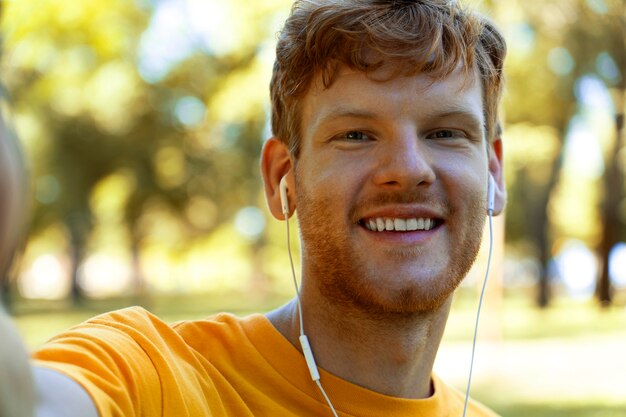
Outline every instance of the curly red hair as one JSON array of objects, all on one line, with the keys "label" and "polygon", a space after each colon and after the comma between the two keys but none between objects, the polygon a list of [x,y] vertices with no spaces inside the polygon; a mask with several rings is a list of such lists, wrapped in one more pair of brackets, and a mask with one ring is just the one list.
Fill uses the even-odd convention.
[{"label": "curly red hair", "polygon": [[298,157],[300,146],[300,101],[309,89],[314,78],[320,74],[325,87],[330,87],[340,64],[369,74],[389,62],[397,69],[393,76],[426,73],[438,80],[444,78],[460,65],[468,75],[475,67],[482,81],[486,136],[490,141],[495,137],[498,117],[497,112],[503,86],[503,63],[506,52],[505,40],[495,25],[482,15],[467,10],[454,0],[296,0],[279,36],[273,73],[270,89],[272,105],[272,133],[287,145],[293,154]]}]

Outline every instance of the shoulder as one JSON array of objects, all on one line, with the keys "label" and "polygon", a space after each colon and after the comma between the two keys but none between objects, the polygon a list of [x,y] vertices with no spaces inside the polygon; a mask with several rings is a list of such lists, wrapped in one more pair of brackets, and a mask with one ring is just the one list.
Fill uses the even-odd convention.
[{"label": "shoulder", "polygon": [[216,349],[235,347],[241,347],[249,338],[250,330],[256,328],[264,320],[262,315],[257,314],[245,317],[239,317],[229,313],[219,313],[200,320],[191,320],[178,322],[171,325],[172,330],[176,332],[190,347],[200,351],[206,351],[212,347]]},{"label": "shoulder", "polygon": [[149,311],[141,307],[133,306],[101,314],[90,319],[83,323],[82,325],[91,325],[96,326],[101,325],[122,328],[125,326],[129,326],[137,328],[149,328],[154,327],[158,328],[163,327],[169,327],[165,322]]},{"label": "shoulder", "polygon": [[[210,379],[205,366],[208,357],[192,346],[214,345],[210,338],[219,339],[218,334],[229,334],[223,328],[237,328],[237,319],[233,317],[218,317],[212,319],[182,322],[171,325],[141,307],[131,307],[102,314],[86,321],[52,338],[49,342],[33,353],[36,365],[44,368],[43,376],[57,376],[56,381],[62,383],[65,376],[77,383],[73,385],[65,379],[67,387],[80,386],[89,394],[101,415],[136,415],[137,410],[143,410],[148,415],[160,415],[164,402],[171,408],[184,403],[203,404],[204,393],[204,381]],[[44,370],[54,370],[58,375]]]},{"label": "shoulder", "polygon": [[246,337],[244,327],[249,323],[253,316],[246,318],[240,318],[228,313],[221,313],[199,320],[187,320],[170,324],[161,319],[154,314],[141,307],[129,307],[98,315],[55,336],[46,344],[34,352],[35,359],[44,359],[48,352],[54,352],[56,347],[61,347],[67,348],[73,346],[81,349],[94,350],[112,350],[112,354],[117,349],[137,350],[149,355],[153,353],[162,354],[167,344],[167,351],[183,349],[199,344],[203,346],[206,342],[232,344]]},{"label": "shoulder", "polygon": [[[61,409],[68,398],[78,398],[84,390],[91,399],[82,403],[95,405],[100,415],[134,415],[138,402],[146,409],[157,409],[160,403],[161,391],[158,365],[161,361],[164,342],[172,332],[166,324],[144,309],[133,307],[104,314],[94,317],[59,334],[32,353],[36,370],[35,376],[41,401],[49,409]],[[68,415],[89,415],[77,413]]]},{"label": "shoulder", "polygon": [[55,346],[66,346],[75,345],[85,349],[108,346],[117,347],[154,343],[163,338],[168,339],[176,335],[169,325],[145,309],[138,307],[130,307],[124,309],[113,311],[96,316],[84,322],[74,326],[50,339],[45,345],[35,351],[35,357],[42,351],[46,351]]}]

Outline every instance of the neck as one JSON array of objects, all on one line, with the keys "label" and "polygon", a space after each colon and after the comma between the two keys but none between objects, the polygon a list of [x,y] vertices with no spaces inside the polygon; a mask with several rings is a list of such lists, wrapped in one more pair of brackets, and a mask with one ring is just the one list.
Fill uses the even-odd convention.
[{"label": "neck", "polygon": [[[330,303],[313,290],[303,288],[301,294],[304,329],[312,348],[318,366],[345,380],[383,394],[403,398],[425,398],[432,395],[431,372],[450,308],[450,299],[435,311],[406,314],[373,314],[352,307]],[[299,349],[300,324],[296,299],[268,314],[268,318],[281,334]]]}]

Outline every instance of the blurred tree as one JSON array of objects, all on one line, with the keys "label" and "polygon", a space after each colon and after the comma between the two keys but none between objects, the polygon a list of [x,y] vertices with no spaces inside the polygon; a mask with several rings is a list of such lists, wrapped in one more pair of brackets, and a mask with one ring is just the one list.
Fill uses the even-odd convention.
[{"label": "blurred tree", "polygon": [[559,178],[563,155],[563,143],[569,122],[576,108],[572,87],[575,80],[571,70],[565,67],[555,70],[547,59],[551,52],[565,42],[564,28],[575,23],[570,14],[570,5],[564,1],[551,1],[515,2],[497,5],[497,14],[501,20],[507,22],[509,42],[511,46],[510,56],[507,68],[508,79],[505,112],[508,126],[527,124],[548,128],[555,132],[553,136],[557,141],[548,153],[544,143],[532,142],[536,146],[525,148],[526,155],[519,155],[520,163],[508,170],[510,199],[516,203],[508,205],[506,222],[507,236],[510,241],[527,240],[535,250],[541,267],[537,300],[539,306],[546,306],[550,298],[547,265],[552,256],[551,251],[553,238],[550,225],[549,201]]},{"label": "blurred tree", "polygon": [[[241,40],[227,49],[212,48],[192,39],[187,52],[156,76],[142,67],[140,54],[150,19],[155,19],[160,5],[177,3],[155,3],[153,9],[122,0],[99,0],[70,4],[57,0],[35,1],[10,2],[1,24],[7,52],[3,64],[3,74],[14,103],[32,165],[36,201],[32,232],[36,234],[53,224],[64,224],[70,242],[72,263],[72,297],[77,302],[82,296],[79,275],[95,223],[110,208],[98,209],[94,194],[98,185],[113,177],[127,230],[129,248],[132,254],[136,290],[144,288],[139,259],[145,239],[158,239],[181,251],[193,244],[195,238],[205,235],[232,218],[241,206],[257,203],[260,189],[258,159],[265,120],[263,105],[267,75],[260,71],[264,52],[258,41],[268,37],[274,13],[284,5],[274,0],[252,9],[244,0],[227,4],[233,16],[246,16],[246,26],[236,34]],[[158,236],[158,228],[165,217],[174,219],[175,233]],[[166,33],[171,37],[190,37],[194,34],[180,31]],[[214,11],[204,8],[204,18],[215,21]],[[221,33],[218,42],[227,43],[231,33]],[[184,45],[176,44],[173,51],[185,49]],[[194,2],[179,2],[181,8]],[[167,45],[152,45],[165,50]]]},{"label": "blurred tree", "polygon": [[138,37],[147,20],[147,13],[124,1],[99,1],[69,4],[58,1],[41,2],[13,2],[8,5],[2,22],[6,51],[3,64],[3,73],[10,91],[18,120],[17,129],[26,127],[25,141],[29,144],[36,201],[32,224],[32,233],[36,233],[55,223],[64,223],[69,236],[72,264],[72,296],[77,302],[82,296],[78,280],[78,272],[92,225],[92,217],[89,205],[90,190],[113,168],[123,135],[127,130],[137,97],[125,93],[125,89],[135,87],[138,80],[132,73],[132,67],[123,63],[133,59],[134,53],[132,40]]},{"label": "blurred tree", "polygon": [[[604,150],[604,173],[600,185],[601,189],[598,214],[600,227],[596,227],[598,237],[586,243],[597,247],[600,262],[600,274],[597,279],[596,293],[602,305],[609,305],[612,298],[608,267],[609,254],[614,245],[624,236],[624,226],[623,217],[620,212],[624,194],[623,171],[619,160],[623,146],[623,123],[624,85],[626,73],[626,3],[622,0],[579,0],[569,2],[570,14],[575,22],[566,26],[560,53],[571,57],[572,67],[571,73],[575,82],[568,88],[576,93],[577,103],[576,114],[590,119],[602,104],[597,102],[602,90],[612,90],[613,102],[607,105],[614,107],[610,116],[614,120],[615,128],[611,130],[596,129],[595,138]],[[588,197],[580,194],[578,198]]]},{"label": "blurred tree", "polygon": [[[526,154],[513,154],[516,163],[508,170],[510,199],[516,203],[507,208],[507,234],[510,241],[529,241],[536,252],[541,268],[537,299],[539,306],[548,306],[550,295],[548,265],[552,258],[554,242],[560,232],[554,221],[563,215],[556,212],[553,202],[556,188],[561,182],[566,137],[572,128],[572,119],[581,109],[580,97],[575,92],[583,77],[593,74],[602,78],[613,88],[623,91],[625,38],[624,4],[623,0],[549,0],[551,1],[509,2],[495,5],[499,20],[506,22],[511,52],[508,64],[508,95],[505,101],[506,116],[510,133],[517,132],[517,140],[529,142],[526,146],[515,145]],[[621,173],[617,164],[617,156],[622,145],[615,141],[615,147],[607,153],[603,215],[601,258],[607,259],[609,250],[617,241],[615,233],[620,229],[618,217],[621,200]],[[602,57],[619,69],[610,80],[598,73]],[[607,300],[608,275],[606,270],[599,282],[598,293],[603,301]],[[591,195],[578,194],[579,199],[593,199]]]},{"label": "blurred tree", "polygon": [[[1,24],[7,53],[3,61],[3,74],[16,108],[17,125],[30,157],[36,201],[33,234],[59,223],[65,226],[73,255],[73,297],[80,300],[79,267],[90,248],[94,227],[124,224],[127,248],[132,254],[136,289],[145,288],[139,260],[147,241],[167,242],[173,250],[184,251],[197,240],[234,218],[242,206],[257,205],[261,191],[257,164],[265,118],[263,108],[271,63],[266,57],[269,47],[262,42],[272,32],[276,13],[285,10],[290,0],[267,0],[252,7],[244,0],[227,2],[175,1],[137,4],[121,0],[96,0],[68,5],[58,0],[10,2]],[[549,299],[547,267],[557,231],[551,205],[560,177],[565,137],[578,107],[573,89],[580,77],[594,71],[618,92],[623,90],[623,2],[616,0],[485,1],[507,33],[511,50],[507,69],[509,81],[505,107],[509,129],[504,133],[521,135],[527,146],[514,156],[513,172],[507,170],[511,201],[507,215],[508,240],[530,242],[542,266],[538,304],[546,306]],[[595,66],[602,52],[622,71],[614,80]],[[166,26],[165,35],[149,45],[155,23],[160,18],[170,25],[178,15],[177,26]],[[260,270],[265,233],[252,236],[251,245]],[[611,202],[607,191],[607,204],[614,219],[623,197]],[[604,248],[610,246],[609,225],[617,224],[607,216]],[[174,56],[164,68],[153,69],[168,54]],[[105,184],[114,184],[107,191],[109,202],[98,191]],[[617,163],[607,159],[607,173]]]},{"label": "blurred tree", "polygon": [[576,73],[579,77],[594,75],[601,79],[612,93],[614,112],[614,138],[605,142],[611,143],[605,157],[605,172],[603,182],[603,200],[601,205],[602,221],[602,235],[598,249],[601,263],[596,292],[598,299],[603,306],[612,302],[612,293],[609,272],[609,255],[611,250],[620,239],[626,239],[626,231],[624,227],[623,203],[625,195],[624,190],[624,167],[620,159],[624,146],[624,102],[626,98],[626,4],[625,0],[579,1],[577,3],[578,24],[570,26],[567,35],[566,47],[571,50],[575,60],[579,63]]}]

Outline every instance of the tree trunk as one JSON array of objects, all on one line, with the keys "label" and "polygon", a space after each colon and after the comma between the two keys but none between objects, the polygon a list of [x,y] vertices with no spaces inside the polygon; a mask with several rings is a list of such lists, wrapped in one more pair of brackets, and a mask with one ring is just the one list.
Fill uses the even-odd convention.
[{"label": "tree trunk", "polygon": [[[555,159],[552,164],[548,181],[542,191],[536,206],[537,210],[536,215],[531,216],[533,225],[531,232],[534,241],[538,251],[540,270],[537,293],[537,303],[540,308],[544,308],[549,305],[551,297],[550,285],[548,272],[549,270],[548,266],[552,258],[551,248],[552,244],[550,233],[548,210],[548,206],[552,192],[559,179],[563,161],[564,146],[561,144],[559,154]],[[565,135],[561,133],[561,138]],[[563,128],[561,132],[566,131]]]},{"label": "tree trunk", "polygon": [[140,239],[138,236],[137,232],[133,231],[131,246],[132,264],[132,291],[134,300],[134,304],[141,306],[147,309],[150,309],[151,300],[143,270],[141,266],[141,258]]},{"label": "tree trunk", "polygon": [[70,293],[71,301],[74,306],[81,306],[84,300],[84,292],[79,281],[79,267],[82,262],[83,254],[82,242],[75,240],[72,236],[72,240],[70,250],[71,274],[71,289]]},{"label": "tree trunk", "polygon": [[85,295],[79,280],[79,269],[83,261],[85,252],[86,240],[89,229],[89,222],[88,215],[77,211],[68,216],[67,226],[70,234],[70,250],[71,272],[71,290],[70,294],[72,305],[77,306],[82,305],[85,300]]},{"label": "tree trunk", "polygon": [[616,137],[613,149],[610,154],[604,178],[604,201],[602,209],[603,231],[600,247],[601,272],[599,275],[596,287],[596,296],[602,306],[610,306],[613,297],[609,273],[609,257],[611,249],[619,242],[619,230],[621,225],[619,213],[623,192],[623,178],[620,166],[619,155],[624,145],[624,120],[623,103],[625,94],[623,89],[616,96],[616,114],[615,118],[616,126]]}]

